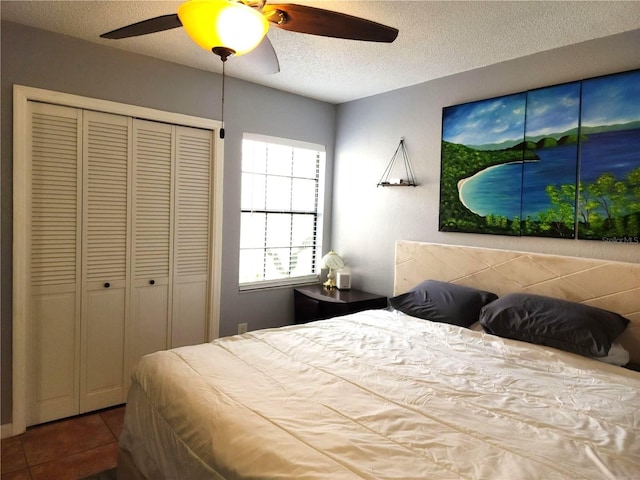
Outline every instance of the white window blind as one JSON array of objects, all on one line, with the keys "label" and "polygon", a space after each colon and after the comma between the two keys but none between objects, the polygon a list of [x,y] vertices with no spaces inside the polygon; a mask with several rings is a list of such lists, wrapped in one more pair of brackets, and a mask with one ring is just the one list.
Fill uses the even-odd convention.
[{"label": "white window blind", "polygon": [[240,287],[244,289],[306,282],[318,279],[317,261],[321,251],[321,202],[324,172],[325,150],[322,146],[284,139],[245,134],[243,139],[242,154],[241,219],[239,277]]}]

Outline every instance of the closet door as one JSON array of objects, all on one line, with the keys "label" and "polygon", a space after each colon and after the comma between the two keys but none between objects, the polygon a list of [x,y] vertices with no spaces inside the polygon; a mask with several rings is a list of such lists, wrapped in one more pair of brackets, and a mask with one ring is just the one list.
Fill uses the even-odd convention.
[{"label": "closet door", "polygon": [[81,210],[81,192],[78,178],[81,167],[80,156],[80,130],[81,112],[71,108],[29,102],[30,127],[29,152],[25,161],[30,162],[30,181],[27,187],[31,189],[25,197],[31,200],[27,208],[27,269],[29,280],[29,302],[26,306],[27,356],[27,409],[26,424],[32,425],[78,413],[79,372],[78,367],[80,336],[80,241],[81,235],[79,217]]},{"label": "closet door", "polygon": [[185,127],[176,127],[175,218],[173,286],[173,306],[171,347],[201,343],[206,341],[209,310],[210,272],[211,254],[210,235],[212,172],[211,167],[213,140],[211,131]]},{"label": "closet door", "polygon": [[171,290],[170,274],[171,268],[173,202],[172,198],[173,138],[174,127],[171,125],[135,119],[134,123],[133,160],[133,179],[132,272],[131,355],[131,366],[143,355],[168,348],[169,328],[170,324]]},{"label": "closet door", "polygon": [[124,387],[125,357],[125,336],[128,304],[127,291],[129,239],[128,210],[131,123],[132,119],[116,115],[85,111],[83,124],[84,198],[83,235],[82,341],[80,387],[80,411],[85,412],[124,402],[126,393]]}]

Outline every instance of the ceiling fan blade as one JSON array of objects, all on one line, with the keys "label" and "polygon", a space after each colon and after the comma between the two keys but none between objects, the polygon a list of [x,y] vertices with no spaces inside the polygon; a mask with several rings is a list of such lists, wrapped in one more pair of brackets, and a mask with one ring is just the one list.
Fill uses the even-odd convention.
[{"label": "ceiling fan blade", "polygon": [[280,67],[278,58],[272,44],[267,36],[265,36],[259,45],[251,51],[237,58],[240,59],[245,59],[258,71],[265,74],[275,74],[280,72]]},{"label": "ceiling fan blade", "polygon": [[114,39],[119,39],[133,37],[167,30],[183,26],[177,14],[168,14],[141,21],[100,35],[101,38]]},{"label": "ceiling fan blade", "polygon": [[[394,41],[399,33],[397,29],[364,19],[341,13],[308,6],[289,4],[266,4],[263,9],[263,13],[272,21],[273,26],[291,31],[316,35],[338,38],[357,40],[389,43]],[[279,23],[278,19],[283,19]]]}]

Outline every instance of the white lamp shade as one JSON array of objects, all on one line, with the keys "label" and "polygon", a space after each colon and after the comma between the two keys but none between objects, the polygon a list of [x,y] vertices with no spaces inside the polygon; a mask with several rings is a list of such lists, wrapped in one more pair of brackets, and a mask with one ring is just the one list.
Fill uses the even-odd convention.
[{"label": "white lamp shade", "polygon": [[344,262],[342,258],[335,252],[332,250],[326,254],[322,259],[322,264],[323,268],[336,269],[340,269],[344,267]]}]

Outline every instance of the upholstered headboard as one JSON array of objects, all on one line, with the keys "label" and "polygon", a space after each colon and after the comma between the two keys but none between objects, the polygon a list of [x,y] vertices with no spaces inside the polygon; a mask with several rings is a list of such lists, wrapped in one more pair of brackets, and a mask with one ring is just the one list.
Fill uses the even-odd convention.
[{"label": "upholstered headboard", "polygon": [[628,263],[604,260],[451,245],[406,241],[397,241],[395,259],[394,294],[401,294],[426,279],[435,279],[492,291],[500,296],[512,292],[520,292],[544,295],[579,302],[619,313],[629,319],[631,323],[620,337],[620,341],[630,353],[632,363],[640,363],[640,263]]}]

